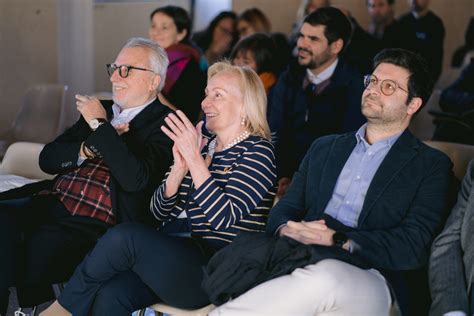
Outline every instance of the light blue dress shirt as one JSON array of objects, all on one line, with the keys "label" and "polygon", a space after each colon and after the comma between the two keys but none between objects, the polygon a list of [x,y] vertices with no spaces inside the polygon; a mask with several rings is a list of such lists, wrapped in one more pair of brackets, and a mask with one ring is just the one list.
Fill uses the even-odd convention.
[{"label": "light blue dress shirt", "polygon": [[348,227],[357,227],[359,218],[363,205],[367,191],[377,170],[392,146],[398,139],[402,132],[379,141],[371,145],[365,140],[366,127],[365,123],[356,133],[357,143],[340,174],[337,180],[333,194],[324,212]]}]

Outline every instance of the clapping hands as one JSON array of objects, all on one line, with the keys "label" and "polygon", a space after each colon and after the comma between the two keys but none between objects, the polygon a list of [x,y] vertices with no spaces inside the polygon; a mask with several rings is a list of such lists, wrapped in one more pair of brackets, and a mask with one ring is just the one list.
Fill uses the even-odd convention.
[{"label": "clapping hands", "polygon": [[201,151],[207,142],[202,136],[202,128],[203,122],[201,121],[195,126],[192,124],[182,111],[178,110],[175,114],[171,112],[165,120],[167,126],[162,126],[161,128],[164,133],[174,141],[173,150],[174,166],[188,170],[188,166],[191,161],[197,159],[202,159],[201,155]]}]

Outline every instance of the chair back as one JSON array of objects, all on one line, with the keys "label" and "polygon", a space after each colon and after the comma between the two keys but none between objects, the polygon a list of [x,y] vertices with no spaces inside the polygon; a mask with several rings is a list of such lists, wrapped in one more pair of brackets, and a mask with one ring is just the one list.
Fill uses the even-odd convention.
[{"label": "chair back", "polygon": [[418,138],[422,140],[431,140],[433,136],[436,127],[433,123],[433,118],[428,111],[433,110],[439,111],[439,101],[441,94],[441,90],[434,90],[431,96],[426,105],[422,108],[420,112],[413,117],[409,127],[410,131]]},{"label": "chair back", "polygon": [[22,99],[19,113],[13,123],[12,129],[11,142],[22,141],[40,143],[46,143],[51,141],[57,136],[62,125],[62,121],[64,118],[64,111],[65,95],[67,90],[67,86],[60,84],[40,84],[32,86],[28,89]]},{"label": "chair back", "polygon": [[462,180],[466,172],[469,163],[474,157],[474,146],[462,144],[446,142],[436,141],[424,141],[424,143],[431,147],[435,148],[445,153],[452,161],[454,166],[453,170],[456,177],[460,180]]},{"label": "chair back", "polygon": [[450,85],[456,80],[458,79],[461,73],[462,69],[463,68],[453,68],[449,67],[450,68],[444,68],[439,79],[436,83],[435,88],[438,89],[443,90]]}]

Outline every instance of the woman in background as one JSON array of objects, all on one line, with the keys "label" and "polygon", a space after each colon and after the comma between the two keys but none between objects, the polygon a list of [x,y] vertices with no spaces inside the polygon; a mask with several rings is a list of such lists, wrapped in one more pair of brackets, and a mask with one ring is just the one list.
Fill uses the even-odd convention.
[{"label": "woman in background", "polygon": [[209,66],[222,59],[227,57],[237,40],[236,26],[236,20],[237,18],[235,13],[230,11],[223,11],[216,16],[205,30],[194,34],[192,39],[199,47],[203,52]]},{"label": "woman in background", "polygon": [[262,33],[255,33],[240,40],[233,49],[230,58],[233,65],[241,66],[247,66],[254,70],[259,76],[264,86],[266,93],[268,94],[271,88],[277,82],[276,67],[274,57],[276,48],[275,44],[271,37]]},{"label": "woman in background", "polygon": [[269,34],[271,31],[271,24],[269,20],[263,12],[257,8],[249,8],[244,11],[238,16],[237,21],[237,31],[240,38],[256,33],[265,33]]},{"label": "woman in background", "polygon": [[174,109],[181,109],[192,122],[197,122],[200,111],[200,103],[204,97],[205,75],[200,69],[199,65],[200,55],[199,50],[192,46],[190,40],[191,21],[186,11],[180,7],[174,6],[164,6],[153,11],[150,16],[150,22],[149,35],[150,39],[156,42],[167,51],[169,61],[169,65],[167,71],[165,85],[160,96],[160,101]]},{"label": "woman in background", "polygon": [[268,35],[273,41],[275,48],[272,53],[273,55],[273,61],[275,65],[274,69],[276,73],[280,73],[287,65],[290,61],[291,55],[291,48],[285,35],[279,32],[271,33],[271,25],[269,20],[263,12],[257,8],[249,8],[241,13],[238,17],[237,22],[237,30],[241,39],[256,33],[263,33]]}]

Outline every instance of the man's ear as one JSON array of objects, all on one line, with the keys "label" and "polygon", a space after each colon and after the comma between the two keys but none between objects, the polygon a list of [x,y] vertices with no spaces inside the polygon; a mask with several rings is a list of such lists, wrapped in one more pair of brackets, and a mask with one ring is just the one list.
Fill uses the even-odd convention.
[{"label": "man's ear", "polygon": [[337,39],[337,40],[330,44],[330,47],[331,51],[334,55],[338,55],[342,50],[344,45],[344,41],[341,39]]},{"label": "man's ear", "polygon": [[161,76],[159,75],[155,75],[152,82],[151,86],[151,90],[155,90],[156,91],[159,86],[161,82]]},{"label": "man's ear", "polygon": [[419,97],[413,97],[409,104],[408,105],[407,110],[407,114],[412,115],[414,114],[421,108],[422,104],[423,103],[421,98]]}]

